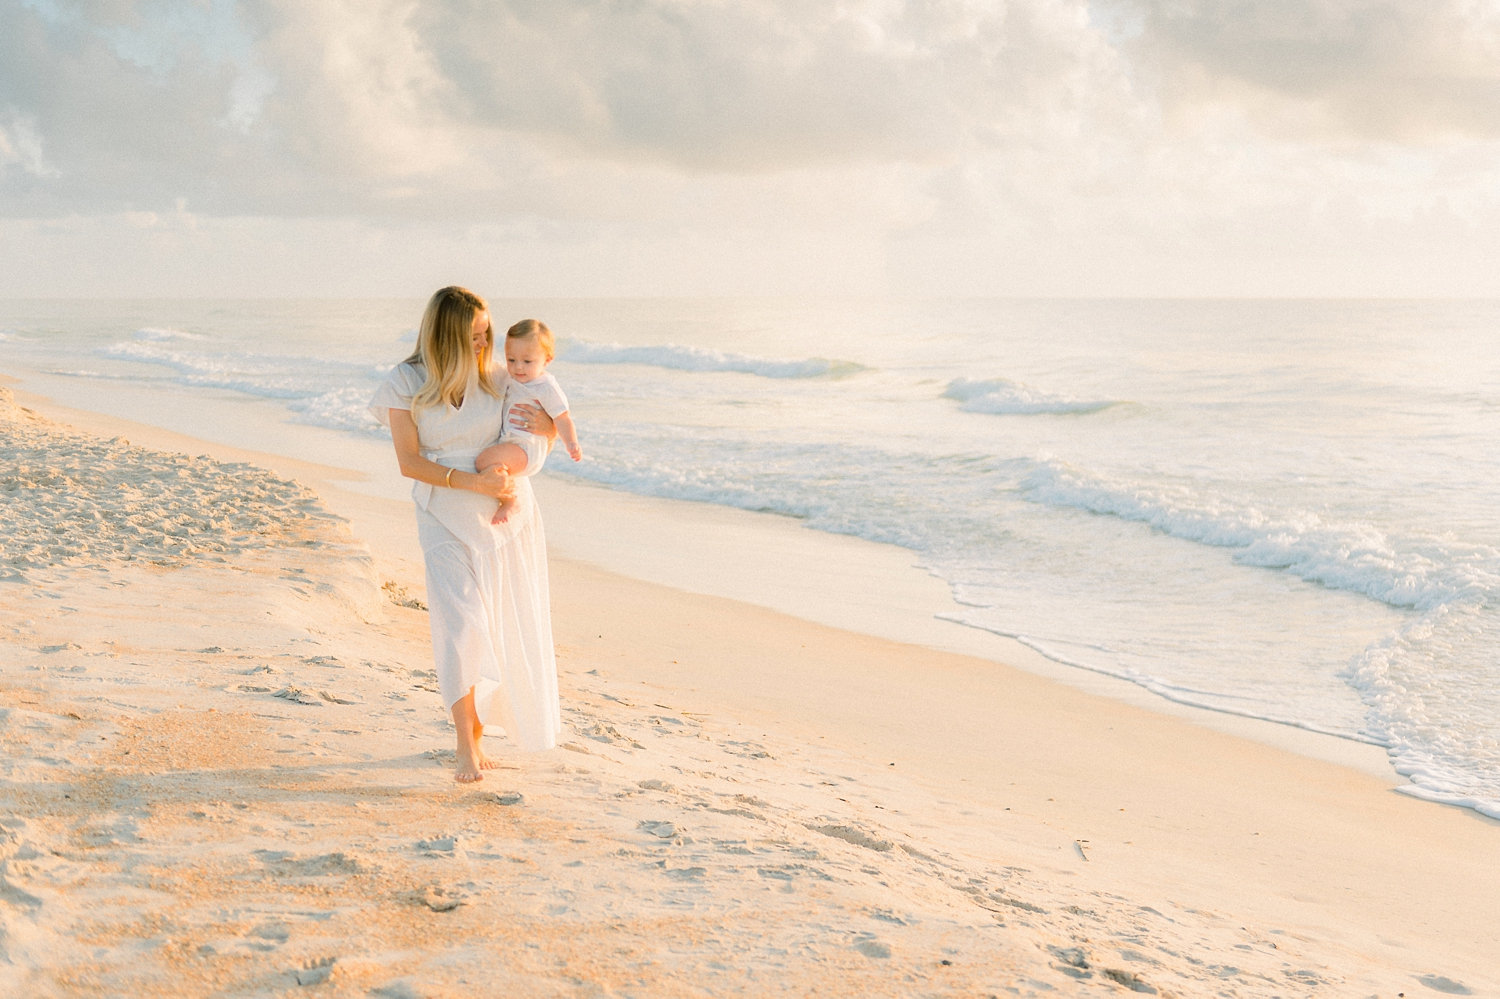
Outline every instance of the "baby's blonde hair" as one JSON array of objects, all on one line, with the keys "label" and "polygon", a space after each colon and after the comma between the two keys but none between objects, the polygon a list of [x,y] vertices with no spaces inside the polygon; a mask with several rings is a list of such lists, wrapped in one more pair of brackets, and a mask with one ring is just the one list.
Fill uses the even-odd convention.
[{"label": "baby's blonde hair", "polygon": [[555,358],[554,336],[552,332],[543,321],[532,319],[525,319],[516,323],[509,328],[506,335],[508,340],[534,339],[542,349],[549,363]]},{"label": "baby's blonde hair", "polygon": [[475,316],[489,309],[481,297],[462,287],[450,286],[437,291],[429,301],[422,317],[417,346],[406,363],[422,365],[425,370],[425,381],[412,398],[412,412],[443,403],[456,407],[460,405],[470,385],[476,383],[489,395],[499,397],[489,375],[493,351],[493,327],[486,331],[487,344],[476,358],[472,342],[472,329]]}]

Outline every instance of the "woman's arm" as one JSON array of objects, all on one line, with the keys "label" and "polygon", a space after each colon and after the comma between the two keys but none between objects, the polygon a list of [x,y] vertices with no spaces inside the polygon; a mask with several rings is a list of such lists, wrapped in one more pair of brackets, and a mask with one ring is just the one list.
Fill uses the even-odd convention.
[{"label": "woman's arm", "polygon": [[432,485],[472,491],[498,499],[510,497],[515,489],[510,476],[502,466],[479,472],[449,468],[422,456],[418,431],[410,410],[394,409],[388,411],[392,438],[402,475]]}]

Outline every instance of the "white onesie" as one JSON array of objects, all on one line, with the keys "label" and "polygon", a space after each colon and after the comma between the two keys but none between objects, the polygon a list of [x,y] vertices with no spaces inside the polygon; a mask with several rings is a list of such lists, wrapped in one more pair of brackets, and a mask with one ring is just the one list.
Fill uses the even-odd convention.
[{"label": "white onesie", "polygon": [[556,379],[549,373],[544,373],[526,384],[508,379],[503,406],[505,416],[499,442],[515,444],[523,449],[527,456],[527,467],[524,474],[530,475],[541,469],[548,453],[548,438],[521,430],[511,423],[512,408],[519,404],[531,404],[539,407],[551,417],[555,418],[568,410],[568,402]]}]

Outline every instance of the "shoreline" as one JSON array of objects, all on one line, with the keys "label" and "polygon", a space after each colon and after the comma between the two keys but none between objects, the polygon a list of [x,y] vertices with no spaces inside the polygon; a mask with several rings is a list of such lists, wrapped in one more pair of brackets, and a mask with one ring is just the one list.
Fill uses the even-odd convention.
[{"label": "shoreline", "polygon": [[[733,599],[820,624],[1012,666],[1075,689],[1371,775],[1396,788],[1408,782],[1394,771],[1384,747],[1288,724],[1172,700],[1123,678],[1048,658],[1019,641],[940,617],[960,610],[944,583],[915,564],[915,554],[896,546],[811,530],[784,516],[616,491],[584,481],[544,475],[534,482],[540,503],[564,529],[548,531],[552,554],[683,591]],[[214,437],[201,437],[173,427],[152,425],[119,413],[141,405],[141,400],[117,402],[107,410],[89,409],[20,387],[25,382],[0,372],[24,403],[65,422],[106,435],[123,434],[170,449],[192,449],[256,463],[306,482],[353,510],[364,510],[369,530],[378,530],[382,550],[399,550],[405,525],[393,528],[390,514],[373,518],[372,498],[405,504],[410,488],[396,473],[385,440],[354,441],[334,431],[298,426],[298,435],[313,434],[314,444],[299,456],[245,446],[258,435],[287,444],[304,439],[268,426],[256,404],[217,399],[213,405],[242,418],[239,431],[224,432],[228,420],[210,421]],[[423,588],[420,558],[413,541],[399,563],[404,585],[415,592]],[[55,376],[28,379],[66,388],[70,381]],[[587,531],[567,532],[565,524],[588,523]],[[795,575],[783,570],[796,563]]]},{"label": "shoreline", "polygon": [[[455,788],[443,757],[452,737],[426,681],[425,618],[389,604],[368,619],[338,588],[421,578],[406,503],[336,487],[343,470],[262,455],[273,472],[310,484],[369,554],[353,561],[333,542],[221,567],[86,569],[12,590],[5,730],[12,747],[0,937],[13,970],[65,960],[80,918],[115,949],[72,994],[108,994],[142,955],[171,959],[181,938],[192,973],[293,986],[324,981],[439,996],[426,983],[489,960],[547,985],[539,994],[588,994],[581,984],[670,995],[806,994],[831,988],[958,995],[988,990],[1257,995],[1500,993],[1488,946],[1474,928],[1500,923],[1500,901],[1490,889],[1499,822],[1398,794],[1379,778],[1078,690],[999,663],[830,627],[736,600],[623,576],[572,558],[553,559],[554,617],[570,742],[538,758],[507,752],[493,790]],[[131,429],[134,444],[236,462],[258,457],[151,428]],[[256,906],[225,917],[226,896],[268,869],[275,876]],[[587,529],[558,503],[548,526],[559,536]],[[77,429],[118,435],[123,423],[81,416]],[[561,972],[522,947],[526,939],[567,960]],[[360,918],[306,916],[332,903]],[[194,994],[165,981],[139,994]],[[181,913],[154,929],[158,904]],[[115,894],[73,896],[96,882]],[[460,913],[436,932],[433,917]]]}]

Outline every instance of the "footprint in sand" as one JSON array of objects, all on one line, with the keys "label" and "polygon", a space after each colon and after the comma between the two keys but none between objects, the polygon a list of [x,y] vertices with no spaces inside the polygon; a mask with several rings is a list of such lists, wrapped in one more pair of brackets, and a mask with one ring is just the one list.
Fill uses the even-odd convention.
[{"label": "footprint in sand", "polygon": [[812,830],[837,839],[878,852],[889,852],[894,848],[890,841],[877,838],[853,826],[842,824],[830,824],[806,827]]},{"label": "footprint in sand", "polygon": [[776,866],[762,866],[757,868],[757,873],[761,878],[786,882],[788,891],[792,890],[790,884],[800,877],[809,877],[819,881],[834,881],[833,877],[818,868],[803,864],[787,864]]},{"label": "footprint in sand", "polygon": [[701,726],[694,722],[686,721],[680,718],[669,716],[654,715],[647,718],[647,722],[658,734],[695,735]]},{"label": "footprint in sand", "polygon": [[866,909],[867,914],[872,918],[899,926],[905,926],[910,925],[909,921],[896,914],[893,910],[880,908]]},{"label": "footprint in sand", "polygon": [[261,950],[270,950],[287,942],[291,935],[289,925],[280,920],[269,920],[253,927],[247,935],[267,942],[263,944],[251,944],[251,948]]},{"label": "footprint in sand", "polygon": [[422,891],[419,902],[434,912],[446,912],[451,911],[466,903],[467,894],[460,889],[450,886],[429,886]]},{"label": "footprint in sand", "polygon": [[138,833],[137,821],[134,817],[115,814],[93,816],[87,822],[80,826],[75,834],[80,842],[93,848],[139,844],[142,840]]},{"label": "footprint in sand", "polygon": [[415,987],[405,981],[395,981],[372,989],[370,994],[377,999],[425,999],[427,993],[417,991]]},{"label": "footprint in sand", "polygon": [[590,739],[616,746],[628,746],[635,749],[645,749],[643,745],[635,740],[624,736],[613,726],[602,723],[596,723],[588,728],[579,730],[581,734]]},{"label": "footprint in sand", "polygon": [[731,740],[727,740],[721,743],[726,753],[750,759],[776,759],[763,746],[757,743]]},{"label": "footprint in sand", "polygon": [[294,970],[293,975],[298,985],[303,986],[322,984],[330,978],[337,960],[335,957],[326,957],[305,964],[301,967]]},{"label": "footprint in sand", "polygon": [[314,695],[297,687],[287,686],[275,692],[272,696],[284,699],[294,703],[310,706],[321,706],[321,701]]},{"label": "footprint in sand", "polygon": [[259,850],[254,854],[265,866],[269,874],[279,878],[301,878],[368,873],[373,869],[368,860],[341,851],[309,856],[299,856],[287,851]]},{"label": "footprint in sand", "polygon": [[1061,963],[1051,966],[1056,970],[1074,978],[1085,979],[1092,977],[1091,965],[1086,952],[1080,947],[1050,947],[1050,951]]},{"label": "footprint in sand", "polygon": [[699,866],[684,868],[664,868],[663,872],[666,876],[675,880],[686,881],[701,881],[705,879],[707,874],[707,869]]},{"label": "footprint in sand", "polygon": [[1159,994],[1159,990],[1144,981],[1133,973],[1125,970],[1107,968],[1101,970],[1101,974],[1106,978],[1135,992],[1146,994]]},{"label": "footprint in sand", "polygon": [[756,803],[762,806],[769,807],[766,803],[752,796],[740,795],[729,795],[719,794],[718,798],[727,803],[723,805],[715,805],[699,801],[697,806],[714,813],[751,819],[755,821],[765,821],[764,815],[744,806],[752,802]]},{"label": "footprint in sand", "polygon": [[339,697],[324,691],[310,692],[294,686],[287,686],[275,692],[272,696],[285,699],[294,703],[312,706],[319,706],[323,703],[350,705],[360,703],[354,700]]},{"label": "footprint in sand", "polygon": [[415,848],[428,858],[448,858],[463,857],[467,855],[466,847],[463,838],[456,834],[445,834],[427,839],[419,840],[414,844]]},{"label": "footprint in sand", "polygon": [[33,911],[41,908],[44,900],[31,894],[9,880],[6,862],[0,862],[0,903],[4,903],[20,908]]},{"label": "footprint in sand", "polygon": [[1432,974],[1416,976],[1417,981],[1425,986],[1438,992],[1454,995],[1473,995],[1472,990],[1460,983],[1444,976]]}]

